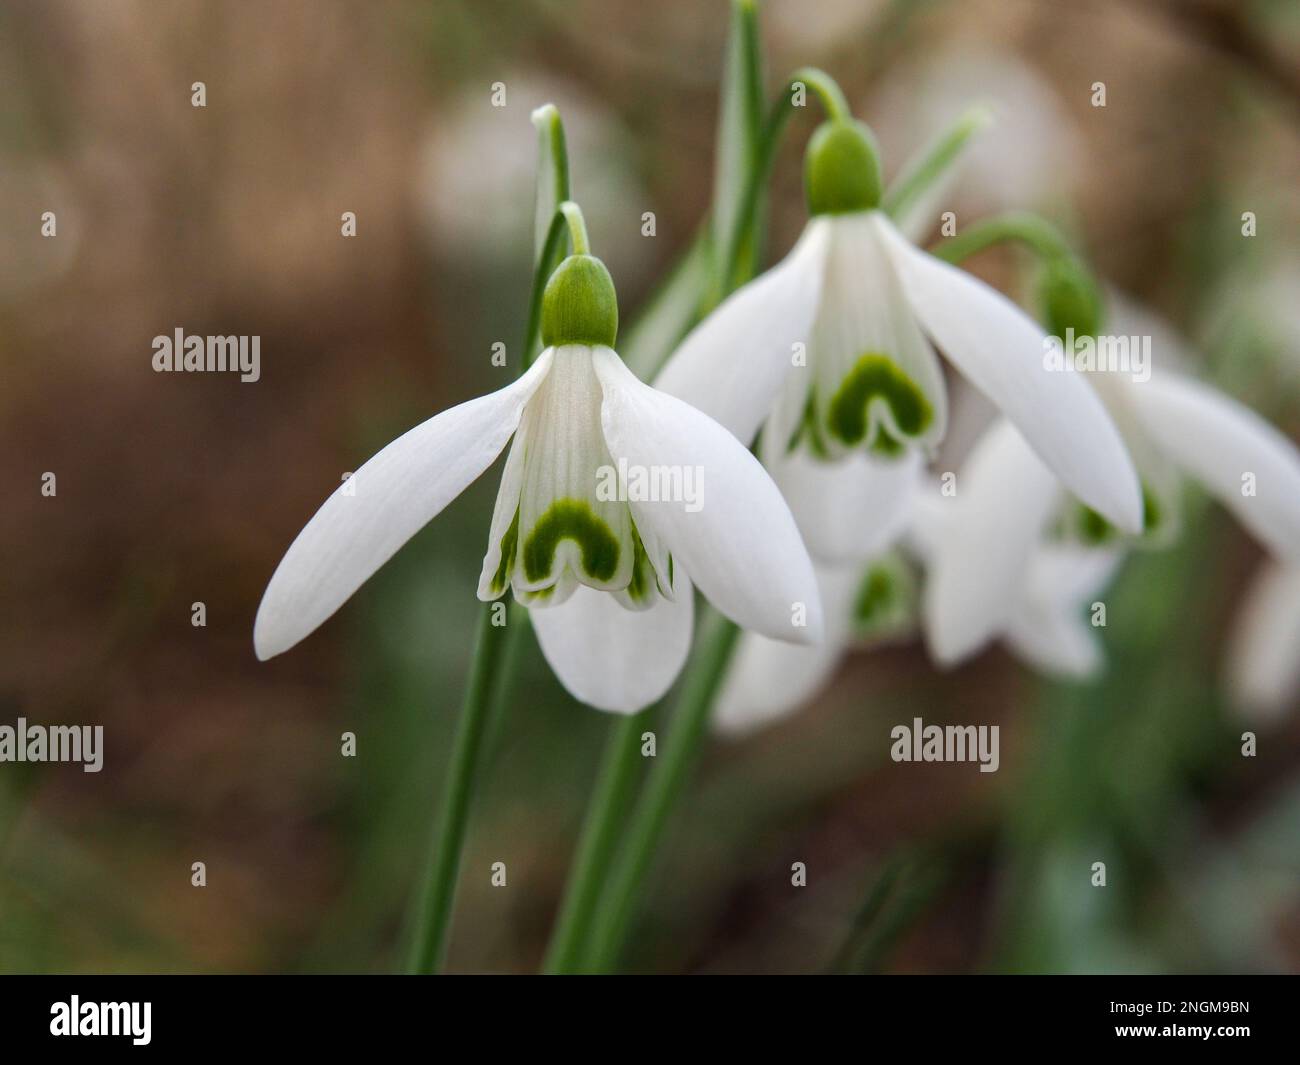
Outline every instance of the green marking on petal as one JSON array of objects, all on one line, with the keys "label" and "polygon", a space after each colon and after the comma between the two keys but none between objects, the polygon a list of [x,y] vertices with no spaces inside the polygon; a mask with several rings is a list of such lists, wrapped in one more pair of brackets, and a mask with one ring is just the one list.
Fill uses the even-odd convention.
[{"label": "green marking on petal", "polygon": [[900,370],[895,361],[883,354],[870,352],[861,356],[846,376],[831,400],[827,411],[826,426],[829,433],[847,445],[856,445],[864,440],[870,427],[869,408],[875,397],[881,397],[889,405],[896,426],[902,434],[914,437],[923,432],[933,419],[932,407],[915,382]]},{"label": "green marking on petal", "polygon": [[523,546],[522,558],[525,577],[530,581],[539,581],[550,575],[558,545],[565,540],[571,540],[579,546],[584,574],[598,581],[609,581],[617,571],[620,555],[620,544],[608,524],[595,514],[588,501],[575,499],[558,499],[553,502],[534,526]]},{"label": "green marking on petal", "polygon": [[491,590],[495,595],[501,595],[505,590],[514,564],[517,547],[519,526],[519,508],[517,507],[511,523],[501,541],[501,555],[498,568],[492,579]]},{"label": "green marking on petal", "polygon": [[1163,508],[1156,494],[1145,482],[1142,486],[1144,533],[1150,533],[1158,527],[1163,519]]},{"label": "green marking on petal", "polygon": [[810,453],[819,459],[830,460],[829,451],[821,435],[816,415],[816,408],[813,394],[810,390],[804,408],[802,418],[796,426],[787,444],[786,453],[793,452],[801,442],[805,440]]},{"label": "green marking on petal", "polygon": [[629,598],[634,602],[639,604],[648,602],[657,590],[654,568],[644,547],[634,524],[632,529],[634,552],[634,560],[630,582],[626,590]]},{"label": "green marking on petal", "polygon": [[906,444],[892,436],[883,424],[878,426],[876,434],[869,448],[870,451],[882,457],[891,458],[896,458],[902,455],[906,449]]}]

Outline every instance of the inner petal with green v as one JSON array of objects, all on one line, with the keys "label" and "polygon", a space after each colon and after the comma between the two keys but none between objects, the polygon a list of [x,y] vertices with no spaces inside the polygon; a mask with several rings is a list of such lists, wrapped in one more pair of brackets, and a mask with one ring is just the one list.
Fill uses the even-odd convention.
[{"label": "inner petal with green v", "polygon": [[946,398],[938,357],[921,331],[892,264],[868,219],[850,215],[834,218],[834,237],[825,268],[823,291],[807,353],[812,372],[809,386],[812,419],[807,437],[814,454],[833,460],[863,448],[881,456],[897,456],[915,443],[929,448],[941,438],[946,420]]},{"label": "inner petal with green v", "polygon": [[933,408],[920,389],[887,355],[868,351],[859,358],[826,404],[825,417],[825,432],[849,447],[865,443],[870,449],[886,454],[896,454],[903,449],[902,439],[921,437],[934,420]]},{"label": "inner petal with green v", "polygon": [[507,461],[480,584],[480,594],[499,597],[509,585],[519,601],[531,606],[559,605],[581,584],[613,593],[629,609],[645,609],[652,605],[664,585],[635,525],[628,502],[601,488],[609,485],[614,464],[603,435],[600,419],[602,392],[591,365],[590,348],[568,344],[555,349],[553,369],[525,411]]}]

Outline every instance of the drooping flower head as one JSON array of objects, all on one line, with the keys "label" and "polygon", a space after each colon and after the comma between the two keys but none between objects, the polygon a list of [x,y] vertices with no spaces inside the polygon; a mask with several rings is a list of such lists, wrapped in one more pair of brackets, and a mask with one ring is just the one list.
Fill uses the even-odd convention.
[{"label": "drooping flower head", "polygon": [[[640,383],[614,351],[619,313],[613,282],[602,262],[590,254],[580,209],[563,204],[575,250],[552,275],[543,294],[541,320],[544,351],[513,384],[443,412],[409,431],[375,455],[330,497],[293,542],[268,585],[255,623],[255,649],[263,660],[287,650],[325,621],[396,551],[491,465],[513,438],[494,512],[478,597],[493,600],[509,590],[530,609],[543,653],[574,696],[601,709],[630,713],[662,696],[679,672],[691,641],[694,585],[735,622],[779,639],[817,641],[821,634],[821,609],[812,567],[789,510],[761,465],[730,433],[693,407]],[[646,493],[631,486],[634,477],[675,485],[696,478],[692,493]]]},{"label": "drooping flower head", "polygon": [[[882,208],[879,158],[870,130],[851,116],[830,79],[810,71],[809,82],[820,92],[830,116],[809,141],[805,161],[805,183],[810,220],[795,247],[782,262],[729,297],[685,339],[657,379],[657,386],[707,411],[747,442],[762,428],[761,454],[784,488],[788,482],[779,469],[782,456],[801,455],[819,464],[867,459],[905,461],[932,452],[947,427],[947,398],[936,346],[956,369],[1004,412],[1050,469],[1077,496],[1120,528],[1137,532],[1143,525],[1138,479],[1118,431],[1089,384],[1077,375],[1054,374],[1043,368],[1044,331],[1010,301],[966,273],[918,249],[903,237]],[[814,553],[823,554],[817,516],[796,515]],[[856,516],[860,527],[879,517],[879,502],[863,495]]]},{"label": "drooping flower head", "polygon": [[1164,547],[1177,537],[1183,486],[1196,481],[1236,516],[1276,558],[1300,563],[1300,452],[1290,440],[1248,407],[1181,371],[1180,343],[1172,330],[1152,314],[1116,297],[1109,300],[1109,321],[1096,281],[1076,257],[1049,249],[1038,292],[1044,318],[1057,337],[1088,341],[1082,352],[1101,351],[1101,341],[1118,338],[1147,349],[1146,359],[1078,359],[1058,375],[1088,378],[1107,405],[1141,476],[1144,528],[1140,537],[1126,536],[1100,514],[1072,499],[1020,433],[1003,419],[991,425],[957,474],[958,493],[942,504],[950,512],[933,538],[923,599],[927,640],[934,657],[946,664],[958,662],[1008,630],[1012,605],[1020,600],[1032,575],[1024,561],[1047,544],[1078,558],[1089,549],[1099,555],[1103,570],[1134,546]]}]

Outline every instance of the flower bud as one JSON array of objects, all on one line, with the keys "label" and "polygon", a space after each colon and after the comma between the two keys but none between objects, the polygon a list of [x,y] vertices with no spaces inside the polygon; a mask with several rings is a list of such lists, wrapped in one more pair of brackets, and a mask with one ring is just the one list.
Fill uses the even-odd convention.
[{"label": "flower bud", "polygon": [[865,124],[851,119],[831,119],[820,126],[810,139],[805,157],[805,188],[809,210],[812,215],[849,213],[874,209],[879,205],[882,191],[881,169],[874,136]]},{"label": "flower bud", "polygon": [[1071,328],[1074,336],[1097,336],[1102,326],[1102,306],[1097,286],[1087,271],[1075,261],[1059,254],[1047,261],[1039,285],[1039,294],[1049,332],[1058,337],[1065,337]]},{"label": "flower bud", "polygon": [[541,314],[541,332],[543,344],[548,347],[569,344],[613,347],[617,336],[618,316],[616,292],[609,272],[601,260],[586,254],[575,254],[565,259],[551,276],[543,292]]}]

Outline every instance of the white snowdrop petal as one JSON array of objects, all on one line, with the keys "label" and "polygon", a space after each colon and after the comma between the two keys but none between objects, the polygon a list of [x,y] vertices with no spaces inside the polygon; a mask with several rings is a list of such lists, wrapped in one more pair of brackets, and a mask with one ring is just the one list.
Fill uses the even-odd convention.
[{"label": "white snowdrop petal", "polygon": [[803,539],[815,560],[834,563],[862,560],[882,553],[900,537],[912,518],[912,503],[920,484],[923,462],[920,452],[911,448],[897,458],[886,458],[855,451],[835,463],[815,459],[801,448],[790,451],[769,441],[766,430],[760,451],[764,463],[794,515]]},{"label": "white snowdrop petal", "polygon": [[533,608],[529,613],[544,656],[563,685],[576,699],[598,709],[618,713],[634,713],[657,701],[667,691],[680,672],[689,651],[693,628],[693,595],[689,581],[681,571],[676,573],[673,599],[658,597],[647,610],[628,610],[612,594],[580,585],[563,604]]},{"label": "white snowdrop petal", "polygon": [[1023,599],[1008,623],[1005,637],[1012,651],[1034,668],[1051,676],[1081,680],[1096,676],[1105,667],[1099,631],[1091,625],[1091,604],[1103,592],[1122,560],[1123,552],[1116,549],[1099,549],[1070,544],[1041,545],[1029,563],[1027,585]]},{"label": "white snowdrop petal", "polygon": [[1230,692],[1241,709],[1254,720],[1265,723],[1275,719],[1300,697],[1300,565],[1269,561],[1253,581],[1235,624],[1227,657],[1227,677]]},{"label": "white snowdrop petal", "polygon": [[745,632],[730,663],[727,679],[719,695],[713,721],[716,731],[731,737],[739,738],[784,718],[806,703],[828,683],[844,653],[844,648],[826,643],[814,645],[796,644],[770,639],[753,632]]},{"label": "white snowdrop petal", "polygon": [[630,509],[611,491],[602,491],[602,474],[608,488],[613,488],[613,465],[603,434],[600,419],[602,392],[592,364],[592,349],[583,345],[565,345],[555,348],[551,373],[535,394],[525,414],[524,451],[517,540],[518,562],[512,573],[516,593],[540,593],[557,584],[566,571],[588,586],[606,590],[626,588],[631,578],[635,558]]},{"label": "white snowdrop petal", "polygon": [[924,629],[931,652],[939,663],[952,664],[974,653],[1006,627],[1026,590],[1026,565],[1061,495],[1058,483],[1013,425],[1001,418],[980,438],[956,479],[956,495],[950,515],[929,532],[932,538],[923,598]]},{"label": "white snowdrop petal", "polygon": [[689,476],[699,489],[696,499],[629,500],[638,528],[649,528],[704,594],[722,612],[742,626],[778,639],[815,643],[822,635],[821,607],[812,565],[792,516],[774,483],[751,453],[727,430],[692,406],[641,383],[609,348],[596,348],[593,361],[604,390],[602,420],[606,441],[616,462],[626,462],[628,469],[677,477],[684,486]]},{"label": "white snowdrop petal", "polygon": [[508,387],[448,409],[402,435],[373,456],[331,495],[294,540],[270,580],[255,620],[254,643],[258,657],[264,660],[291,648],[325,621],[397,550],[492,464],[515,431],[526,404],[551,369],[551,354],[545,351],[525,374]]},{"label": "white snowdrop petal", "polygon": [[1048,466],[1070,491],[1121,529],[1133,533],[1141,532],[1143,509],[1138,477],[1121,437],[1100,399],[1080,373],[1051,371],[1045,366],[1045,333],[1013,303],[978,279],[908,244],[883,215],[873,215],[878,233],[889,251],[920,324],[960,373],[999,407]]},{"label": "white snowdrop petal", "polygon": [[828,218],[832,236],[826,262],[822,297],[814,325],[811,355],[814,395],[820,438],[832,457],[878,442],[880,432],[887,432],[889,442],[916,441],[929,448],[943,438],[947,419],[946,393],[940,364],[929,342],[923,336],[888,253],[879,238],[873,212],[862,212]]},{"label": "white snowdrop petal", "polygon": [[1131,401],[1142,416],[1143,429],[1180,468],[1197,480],[1277,556],[1300,561],[1300,453],[1295,444],[1255,412],[1208,385],[1170,372],[1155,372],[1149,381],[1130,388]]},{"label": "white snowdrop petal", "polygon": [[854,598],[863,570],[861,563],[848,566],[817,566],[816,572],[825,615],[826,637],[820,644],[806,645],[773,640],[753,632],[744,633],[730,661],[714,713],[713,724],[717,732],[737,738],[786,717],[808,702],[829,682],[849,643]]},{"label": "white snowdrop petal", "polygon": [[748,445],[771,409],[787,373],[793,368],[794,344],[809,344],[822,283],[823,266],[830,233],[824,219],[811,221],[799,241],[783,261],[727,298],[684,339],[655,380],[656,387],[707,414]]}]

